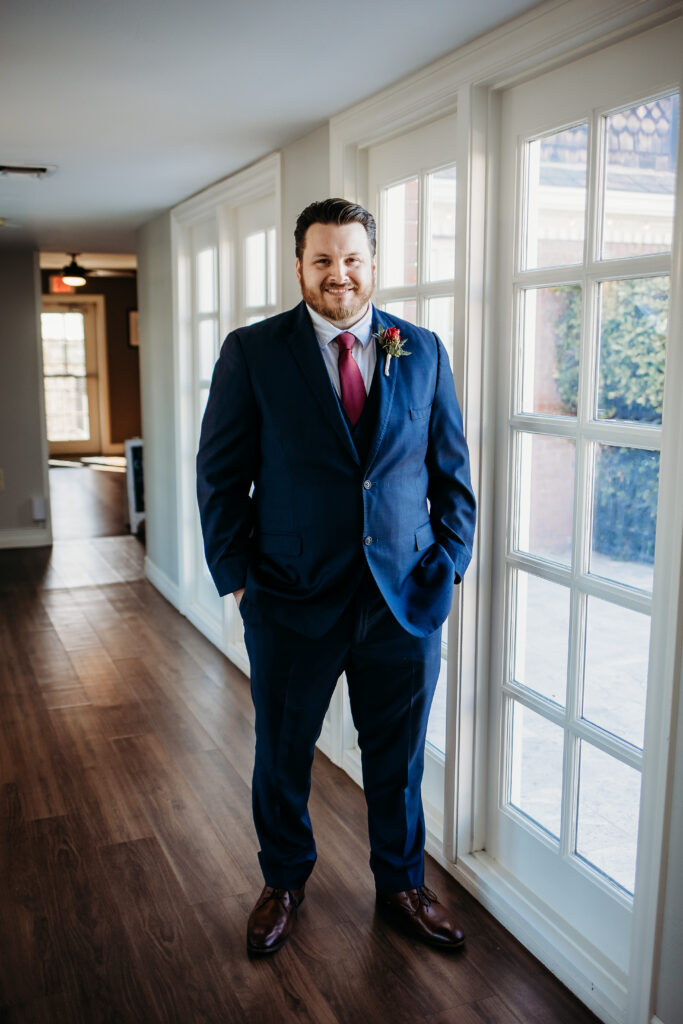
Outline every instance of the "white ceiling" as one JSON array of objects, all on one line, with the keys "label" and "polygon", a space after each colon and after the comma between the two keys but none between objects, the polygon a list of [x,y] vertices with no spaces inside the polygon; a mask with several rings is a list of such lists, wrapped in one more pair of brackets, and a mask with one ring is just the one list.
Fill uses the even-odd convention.
[{"label": "white ceiling", "polygon": [[42,180],[0,177],[0,243],[21,240],[47,250],[125,252],[135,249],[135,230],[155,214],[315,128],[333,115],[536,4],[537,0],[353,0],[334,4],[311,0],[250,0],[249,4],[225,0],[24,0],[2,5],[0,53],[0,164],[56,164],[56,172]]}]

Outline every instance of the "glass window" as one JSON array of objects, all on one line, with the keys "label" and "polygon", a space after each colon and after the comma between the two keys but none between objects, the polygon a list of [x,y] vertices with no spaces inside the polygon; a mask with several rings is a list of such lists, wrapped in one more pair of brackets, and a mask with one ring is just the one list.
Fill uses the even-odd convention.
[{"label": "glass window", "polygon": [[642,747],[644,731],[645,705],[650,639],[650,616],[593,597],[587,598],[585,670],[583,700],[583,718],[638,747]]},{"label": "glass window", "polygon": [[427,280],[436,281],[452,279],[455,275],[455,234],[456,188],[455,165],[451,166],[432,173],[427,176],[428,202],[428,269]]},{"label": "glass window", "polygon": [[560,834],[562,803],[563,753],[564,740],[563,729],[516,701],[512,701],[512,719],[511,758],[509,784],[509,803],[535,822],[546,831],[558,839]]},{"label": "glass window", "polygon": [[383,231],[384,245],[382,249],[380,268],[383,287],[392,287],[417,284],[418,234],[418,178],[384,189],[385,207],[383,222]]},{"label": "glass window", "polygon": [[518,514],[516,526],[516,546],[518,550],[567,565],[571,565],[574,497],[575,442],[569,439],[519,431],[518,438]]},{"label": "glass window", "polygon": [[585,230],[588,130],[588,123],[582,123],[530,141],[526,145],[526,164],[527,186],[523,265],[527,269],[567,265],[581,262],[583,258]]},{"label": "glass window", "polygon": [[196,258],[196,264],[197,286],[196,290],[197,312],[201,314],[213,312],[217,309],[216,268],[216,249],[212,247],[198,251]]},{"label": "glass window", "polygon": [[639,772],[588,743],[581,741],[576,854],[631,894],[634,890],[641,776]]},{"label": "glass window", "polygon": [[540,578],[525,572],[514,572],[513,578],[516,589],[513,677],[516,682],[536,692],[559,705],[565,704],[569,632],[570,594],[568,588]]},{"label": "glass window", "polygon": [[426,320],[428,328],[436,333],[444,344],[452,364],[453,354],[453,335],[454,301],[453,295],[440,296],[427,299],[427,315]]},{"label": "glass window", "polygon": [[262,306],[266,304],[267,285],[266,278],[267,269],[266,256],[266,231],[259,231],[246,237],[245,244],[245,302],[247,307]]},{"label": "glass window", "polygon": [[594,484],[590,573],[629,586],[648,591],[652,589],[659,478],[659,452],[597,443],[594,454]]},{"label": "glass window", "polygon": [[661,424],[664,383],[669,287],[669,277],[650,277],[605,282],[600,287],[600,315],[598,413],[599,418],[612,418]]},{"label": "glass window", "polygon": [[622,258],[644,254],[670,251],[674,210],[677,129],[679,109],[678,93],[642,102],[632,107],[614,112],[604,119],[606,157],[602,235],[602,258]]},{"label": "glass window", "polygon": [[521,412],[576,416],[578,398],[579,364],[582,307],[581,289],[577,284],[547,288],[527,289],[523,292],[523,344],[522,363]]}]

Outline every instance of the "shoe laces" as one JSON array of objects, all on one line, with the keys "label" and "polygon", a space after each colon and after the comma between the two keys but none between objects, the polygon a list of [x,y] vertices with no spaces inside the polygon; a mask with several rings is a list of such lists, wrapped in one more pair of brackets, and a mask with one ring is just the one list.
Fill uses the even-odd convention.
[{"label": "shoe laces", "polygon": [[289,896],[290,901],[295,910],[298,908],[299,902],[292,890],[281,888],[273,888],[271,892],[264,896],[261,902],[261,906],[272,900],[277,900],[284,906],[284,897]]},{"label": "shoe laces", "polygon": [[423,885],[416,888],[416,892],[420,905],[428,906],[432,903],[438,902],[437,895],[431,890]]}]

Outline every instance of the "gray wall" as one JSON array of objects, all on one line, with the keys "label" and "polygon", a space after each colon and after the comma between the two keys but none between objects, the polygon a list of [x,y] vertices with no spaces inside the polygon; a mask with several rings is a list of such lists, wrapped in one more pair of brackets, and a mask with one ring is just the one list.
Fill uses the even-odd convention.
[{"label": "gray wall", "polygon": [[179,581],[175,429],[175,408],[173,334],[173,279],[171,255],[171,212],[166,212],[144,226],[138,234],[138,290],[142,424],[144,443],[144,460],[147,558],[175,586]]},{"label": "gray wall", "polygon": [[293,233],[297,217],[302,210],[313,201],[327,198],[329,194],[329,124],[325,125],[293,143],[282,150],[282,216],[283,234],[281,251],[282,257],[283,309],[290,308],[300,301],[301,296],[294,268],[294,246]]},{"label": "gray wall", "polygon": [[0,308],[2,312],[0,331],[0,466],[4,474],[5,489],[0,494],[0,546],[29,546],[49,543],[50,535],[44,524],[33,522],[32,497],[48,498],[47,471],[47,449],[45,435],[39,319],[41,305],[39,272],[37,254],[26,248],[0,248]]}]

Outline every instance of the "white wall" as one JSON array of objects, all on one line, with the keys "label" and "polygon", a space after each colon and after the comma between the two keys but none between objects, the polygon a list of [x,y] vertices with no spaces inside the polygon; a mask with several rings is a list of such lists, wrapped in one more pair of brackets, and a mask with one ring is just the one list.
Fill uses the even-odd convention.
[{"label": "white wall", "polygon": [[171,257],[171,212],[166,212],[144,226],[138,233],[138,290],[142,421],[143,427],[147,560],[155,581],[168,596],[169,585],[177,587],[179,578],[176,476],[173,343],[173,271]]},{"label": "white wall", "polygon": [[0,249],[0,307],[2,314],[0,333],[0,464],[4,477],[4,491],[0,491],[0,547],[24,547],[49,544],[51,539],[46,524],[33,522],[32,498],[49,498],[47,475],[47,452],[42,391],[42,359],[40,353],[39,313],[41,308],[40,279],[37,256],[32,250],[21,248]]},{"label": "white wall", "polygon": [[282,281],[283,309],[291,308],[302,299],[294,268],[294,242],[293,233],[297,217],[307,205],[316,200],[326,199],[329,195],[329,124],[325,125],[282,149]]}]

